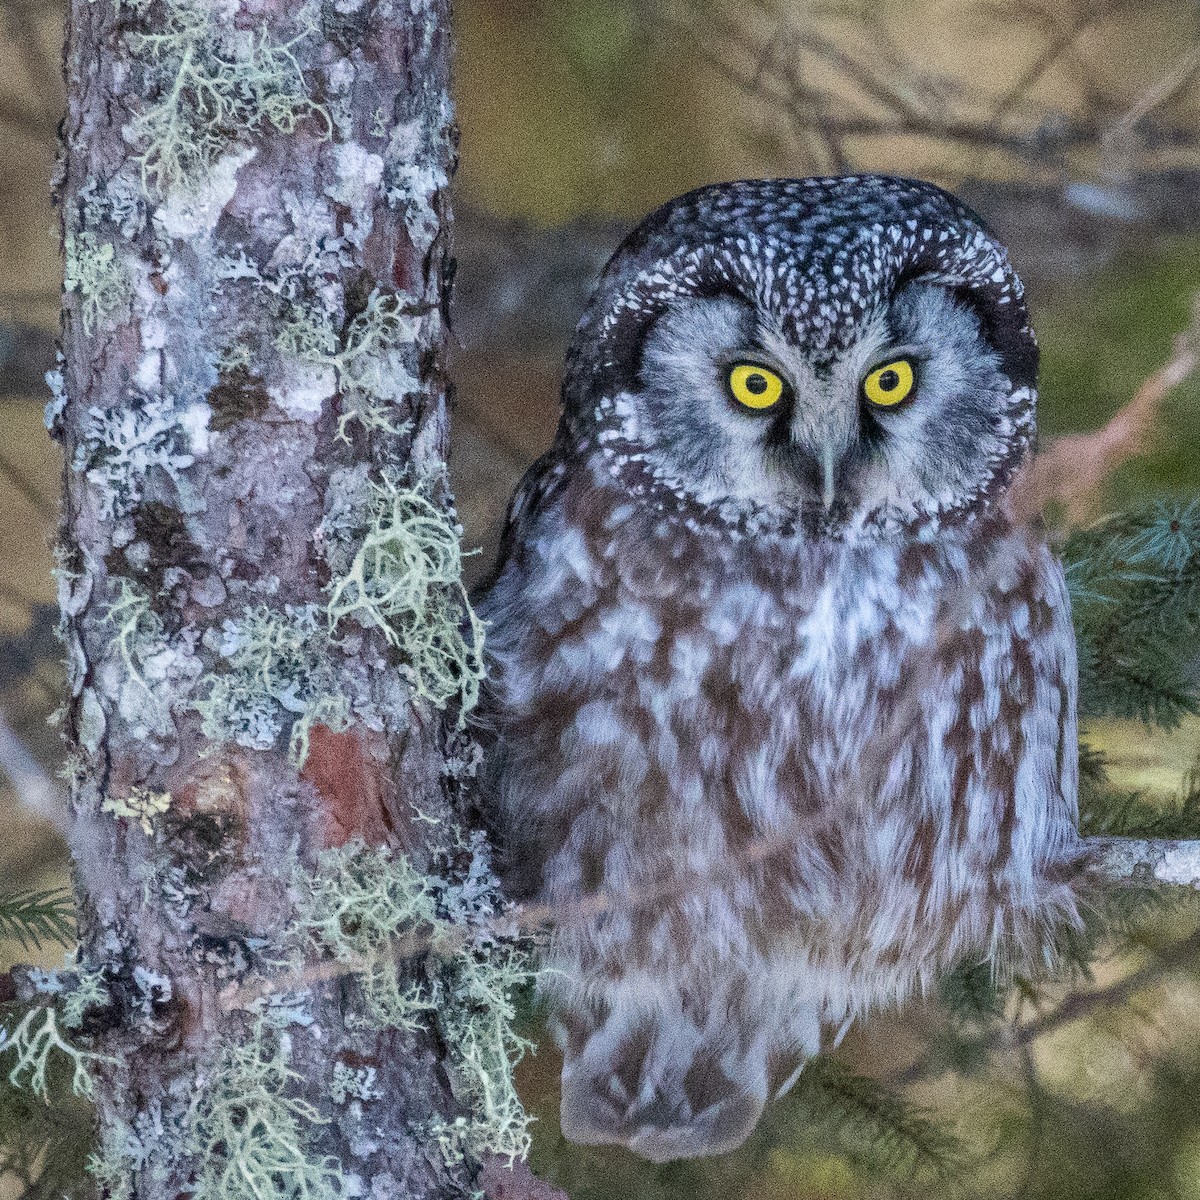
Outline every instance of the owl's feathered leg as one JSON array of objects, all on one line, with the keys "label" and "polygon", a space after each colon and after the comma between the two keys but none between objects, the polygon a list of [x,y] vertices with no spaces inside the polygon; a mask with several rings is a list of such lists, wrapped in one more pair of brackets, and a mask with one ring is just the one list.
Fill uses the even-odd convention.
[{"label": "owl's feathered leg", "polygon": [[654,1162],[718,1154],[737,1148],[755,1127],[770,1094],[766,1045],[741,1043],[735,1022],[709,1020],[703,1029],[683,1011],[616,1009],[591,1029],[575,1028],[567,1033],[562,1085],[561,1127],[568,1140],[583,1144],[620,1144]]}]

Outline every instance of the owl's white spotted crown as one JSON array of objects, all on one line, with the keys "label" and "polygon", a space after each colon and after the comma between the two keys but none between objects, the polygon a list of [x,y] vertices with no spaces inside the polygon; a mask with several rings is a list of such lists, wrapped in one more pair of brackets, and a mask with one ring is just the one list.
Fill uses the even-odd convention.
[{"label": "owl's white spotted crown", "polygon": [[1015,389],[1036,384],[1037,346],[1024,301],[1024,290],[1003,246],[966,204],[931,183],[889,176],[875,175],[803,179],[748,180],[706,186],[674,199],[647,217],[610,258],[568,354],[568,379],[583,371],[601,377],[625,364],[623,350],[629,325],[640,327],[674,298],[734,291],[779,314],[792,336],[816,357],[846,348],[883,297],[920,278],[962,291],[992,327],[994,342],[1004,348],[1004,367]]}]

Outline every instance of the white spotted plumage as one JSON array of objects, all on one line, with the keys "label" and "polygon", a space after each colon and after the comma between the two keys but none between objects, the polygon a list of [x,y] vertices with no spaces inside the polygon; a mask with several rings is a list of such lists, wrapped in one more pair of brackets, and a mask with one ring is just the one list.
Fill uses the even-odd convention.
[{"label": "white spotted plumage", "polygon": [[[1036,536],[1008,522],[1003,495],[1032,443],[1036,355],[1018,284],[1001,249],[959,203],[929,185],[878,177],[717,185],[671,203],[636,230],[607,268],[569,356],[559,439],[516,496],[497,575],[482,601],[492,673],[485,708],[488,785],[515,890],[545,903],[554,919],[542,983],[564,1046],[562,1128],[575,1141],[619,1142],[656,1161],[730,1150],[748,1135],[766,1103],[857,1016],[919,990],[964,954],[1040,953],[1055,925],[1076,920],[1067,867],[1075,847],[1075,657],[1062,569]],[[878,417],[864,411],[856,382],[878,351],[899,346],[919,361],[923,383],[910,410]],[[746,352],[768,361],[792,386],[787,407],[765,419],[738,412],[720,386],[724,364]],[[816,482],[819,453],[837,457],[836,499]]]}]

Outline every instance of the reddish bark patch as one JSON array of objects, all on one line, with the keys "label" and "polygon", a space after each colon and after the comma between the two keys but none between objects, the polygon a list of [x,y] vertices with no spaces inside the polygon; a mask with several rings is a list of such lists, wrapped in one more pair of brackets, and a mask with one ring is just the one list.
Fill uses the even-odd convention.
[{"label": "reddish bark patch", "polygon": [[389,826],[385,806],[388,781],[386,744],[381,736],[369,733],[364,736],[351,732],[339,733],[316,724],[311,731],[309,753],[301,777],[316,788],[321,800],[321,835],[324,848],[338,847],[357,837],[369,845],[383,844],[389,840]]}]

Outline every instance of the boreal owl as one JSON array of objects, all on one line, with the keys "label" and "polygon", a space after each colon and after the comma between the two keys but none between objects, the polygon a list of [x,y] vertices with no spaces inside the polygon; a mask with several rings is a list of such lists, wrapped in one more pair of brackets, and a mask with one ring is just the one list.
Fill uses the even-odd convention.
[{"label": "boreal owl", "polygon": [[542,904],[552,927],[541,983],[563,1051],[561,1128],[576,1143],[619,1143],[656,1162],[733,1149],[815,1053],[834,1044],[855,1017],[909,996],[965,955],[1042,954],[1055,927],[1078,920],[1067,864],[1077,849],[1076,656],[1063,569],[1039,535],[1009,515],[1005,497],[1034,442],[1037,352],[1020,283],[997,239],[965,205],[933,185],[890,176],[720,183],[669,201],[634,230],[608,263],[574,337],[565,368],[562,418],[553,448],[532,467],[513,498],[496,574],[481,599],[492,676],[485,702],[486,779],[515,891]]}]

